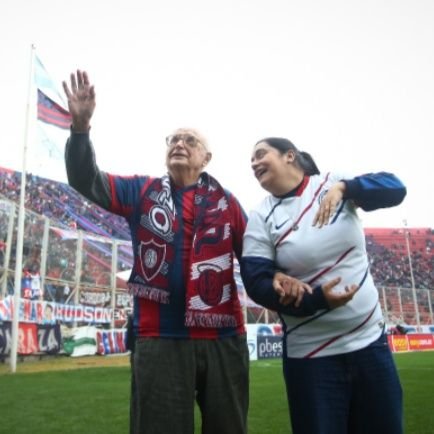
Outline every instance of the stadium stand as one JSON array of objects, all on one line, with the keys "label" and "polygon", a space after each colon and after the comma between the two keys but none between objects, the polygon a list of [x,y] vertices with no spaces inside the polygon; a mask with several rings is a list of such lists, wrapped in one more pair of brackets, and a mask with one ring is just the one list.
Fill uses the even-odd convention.
[{"label": "stadium stand", "polygon": [[[36,272],[40,270],[40,248],[44,230],[44,221],[41,216],[47,217],[50,221],[50,247],[45,271],[44,300],[68,300],[67,289],[73,286],[76,276],[76,251],[77,237],[73,235],[79,230],[90,235],[84,239],[83,255],[80,282],[86,288],[105,289],[110,283],[112,247],[102,239],[130,241],[129,228],[124,219],[116,216],[89,202],[66,184],[28,174],[26,178],[25,208],[31,212],[26,215],[25,247],[26,251],[24,269]],[[420,324],[433,324],[434,278],[434,230],[429,228],[365,228],[367,250],[370,258],[372,274],[379,290],[381,304],[390,323],[416,324],[418,314]],[[0,197],[17,204],[19,200],[21,176],[19,172],[0,167]],[[0,213],[0,268],[3,264],[8,220],[7,213]],[[119,250],[118,271],[131,269],[132,257],[130,249],[122,245]],[[251,312],[257,311],[254,317],[264,318],[259,307],[251,306]],[[417,295],[417,310],[414,303],[414,291]],[[411,260],[414,282],[411,277],[410,258]],[[242,285],[241,279],[237,278],[238,285]],[[13,260],[10,265],[14,266]]]}]

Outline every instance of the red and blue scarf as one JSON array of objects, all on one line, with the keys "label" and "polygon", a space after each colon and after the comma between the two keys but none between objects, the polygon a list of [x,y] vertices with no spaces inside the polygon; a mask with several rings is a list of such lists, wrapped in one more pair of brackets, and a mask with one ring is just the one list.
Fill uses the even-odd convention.
[{"label": "red and blue scarf", "polygon": [[[230,209],[227,194],[220,184],[212,177],[204,171],[198,181],[194,198],[194,216],[193,237],[188,266],[183,268],[189,270],[185,279],[186,295],[185,325],[189,327],[237,327],[237,317],[234,313],[232,297],[237,296],[233,273],[233,245]],[[164,304],[170,303],[170,280],[175,254],[175,239],[180,227],[180,223],[173,200],[170,179],[167,175],[153,180],[145,189],[142,195],[140,224],[136,234],[135,263],[129,285],[130,290],[134,296],[146,298]]]}]

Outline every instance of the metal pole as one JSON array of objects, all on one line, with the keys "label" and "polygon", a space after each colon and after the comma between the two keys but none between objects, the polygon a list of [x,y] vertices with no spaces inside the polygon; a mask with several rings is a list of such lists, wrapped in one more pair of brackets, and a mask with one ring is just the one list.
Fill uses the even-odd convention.
[{"label": "metal pole", "polygon": [[24,138],[22,167],[20,191],[20,196],[18,220],[17,234],[16,255],[16,261],[14,285],[13,312],[11,339],[11,349],[10,364],[12,373],[16,372],[18,345],[20,303],[23,253],[24,224],[25,216],[25,198],[26,176],[26,171],[29,129],[30,115],[30,104],[32,100],[31,93],[33,89],[33,76],[34,54],[35,47],[32,43],[31,48],[31,55],[29,73],[28,91],[26,113]]},{"label": "metal pole", "polygon": [[118,260],[118,244],[119,244],[117,240],[112,240],[112,252],[111,275],[111,307],[112,311],[111,318],[111,328],[114,329],[115,327],[115,320],[116,298],[116,276]]},{"label": "metal pole", "polygon": [[2,282],[2,296],[6,298],[7,292],[7,287],[9,276],[10,263],[12,247],[14,226],[16,213],[16,206],[12,201],[10,204],[10,210],[8,227],[8,231],[6,241],[6,248],[4,260],[4,278]]},{"label": "metal pole", "polygon": [[407,228],[407,222],[408,221],[404,220],[404,229],[406,242],[407,252],[409,264],[411,281],[412,289],[413,300],[416,314],[416,322],[418,331],[420,331],[420,318],[418,305],[417,300],[415,284],[412,263],[410,246],[409,237],[409,232]]},{"label": "metal pole", "polygon": [[44,217],[44,228],[42,240],[41,256],[41,260],[40,275],[41,280],[42,300],[45,294],[45,281],[47,266],[48,251],[49,231],[50,225],[50,221],[48,217]]}]

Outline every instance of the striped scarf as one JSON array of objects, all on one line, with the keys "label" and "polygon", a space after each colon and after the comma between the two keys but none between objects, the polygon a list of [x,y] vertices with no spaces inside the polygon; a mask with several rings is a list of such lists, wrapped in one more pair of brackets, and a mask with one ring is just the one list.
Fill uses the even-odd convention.
[{"label": "striped scarf", "polygon": [[[238,325],[232,307],[232,297],[237,296],[233,273],[233,251],[231,223],[231,214],[226,193],[220,184],[212,177],[204,171],[199,178],[194,199],[194,214],[193,241],[189,259],[186,287],[186,301],[185,324],[189,327],[234,327]],[[140,224],[137,232],[135,262],[129,285],[130,290],[134,296],[142,297],[164,304],[170,303],[170,280],[175,254],[175,236],[179,230],[180,224],[172,196],[169,176],[157,178],[145,189],[142,198]]]}]

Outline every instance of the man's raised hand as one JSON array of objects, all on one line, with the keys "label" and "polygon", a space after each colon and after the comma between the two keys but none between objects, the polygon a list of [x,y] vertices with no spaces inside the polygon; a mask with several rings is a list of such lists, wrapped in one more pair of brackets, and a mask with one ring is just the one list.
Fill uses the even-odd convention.
[{"label": "man's raised hand", "polygon": [[63,88],[68,101],[68,105],[72,118],[72,129],[76,132],[88,132],[90,127],[90,122],[96,105],[94,85],[90,84],[87,72],[83,71],[77,70],[75,74],[71,72],[70,79],[70,89],[68,86],[67,82],[63,80]]}]

